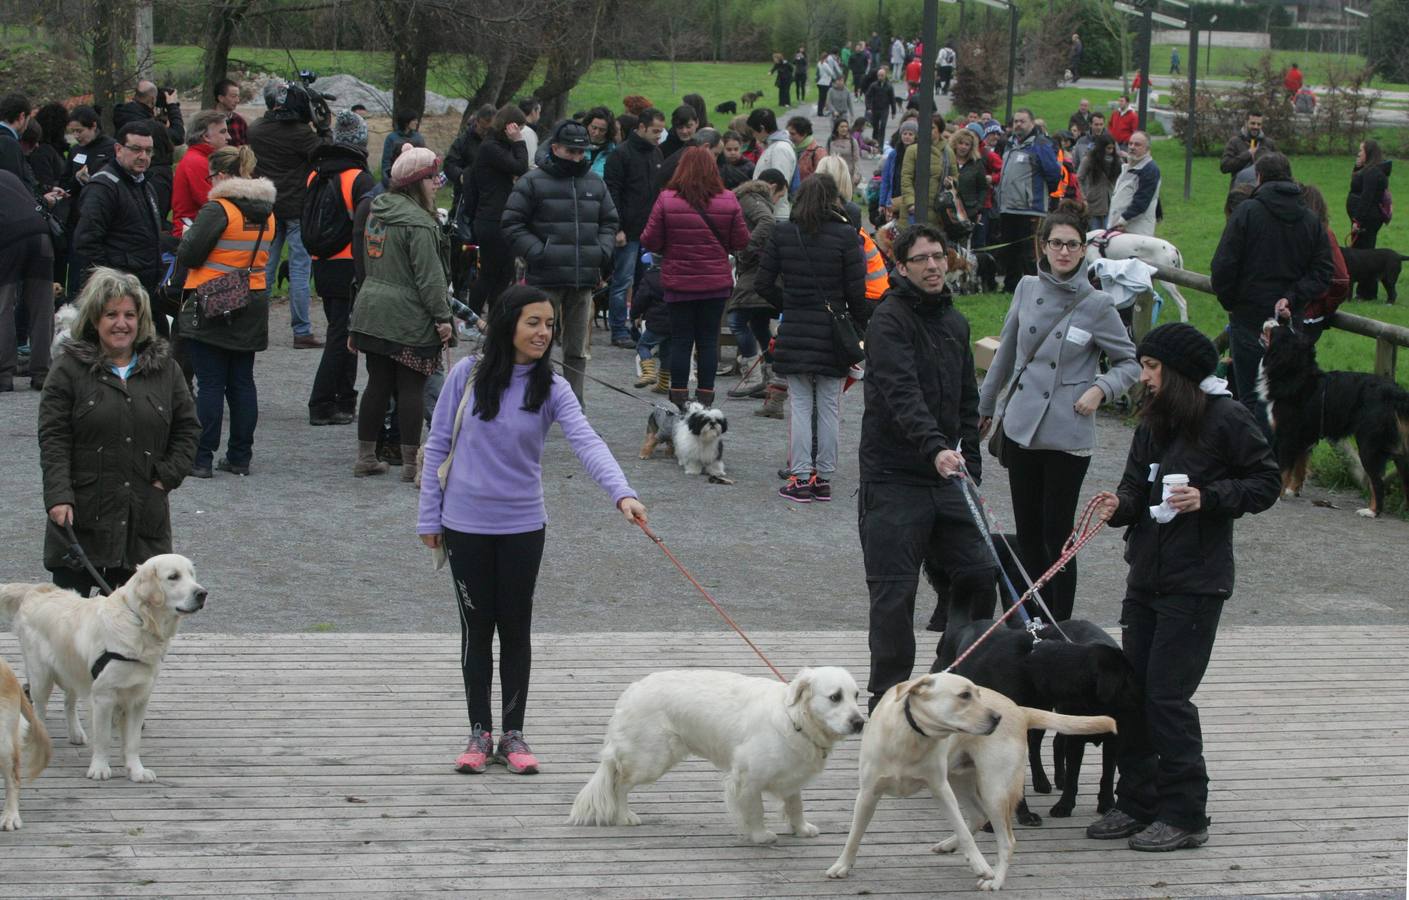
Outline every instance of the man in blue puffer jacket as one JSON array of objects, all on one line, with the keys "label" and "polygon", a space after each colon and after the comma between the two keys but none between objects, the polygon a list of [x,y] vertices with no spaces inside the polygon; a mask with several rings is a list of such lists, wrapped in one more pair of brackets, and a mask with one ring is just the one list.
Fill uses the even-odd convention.
[{"label": "man in blue puffer jacket", "polygon": [[1004,290],[1012,294],[1022,276],[1036,273],[1036,249],[1032,244],[1032,238],[1047,212],[1048,197],[1061,181],[1061,169],[1052,144],[1036,126],[1030,109],[1020,108],[1014,113],[1012,133],[1005,149],[997,200],[1001,221],[1002,241],[1009,244],[1004,250]]}]

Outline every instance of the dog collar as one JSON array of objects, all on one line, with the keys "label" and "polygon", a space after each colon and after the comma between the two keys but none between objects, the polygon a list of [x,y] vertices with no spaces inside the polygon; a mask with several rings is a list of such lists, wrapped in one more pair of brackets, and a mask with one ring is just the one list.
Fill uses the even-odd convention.
[{"label": "dog collar", "polygon": [[110,662],[115,660],[142,664],[142,661],[125,655],[105,650],[94,663],[90,669],[91,677],[95,682]]},{"label": "dog collar", "polygon": [[910,707],[910,698],[908,694],[903,704],[903,710],[905,718],[910,728],[922,737],[928,738],[930,736],[921,729],[912,715]]},{"label": "dog collar", "polygon": [[825,760],[829,753],[829,747],[819,743],[804,731],[801,725],[789,715],[789,721],[796,733],[802,734],[811,743],[820,750]]}]

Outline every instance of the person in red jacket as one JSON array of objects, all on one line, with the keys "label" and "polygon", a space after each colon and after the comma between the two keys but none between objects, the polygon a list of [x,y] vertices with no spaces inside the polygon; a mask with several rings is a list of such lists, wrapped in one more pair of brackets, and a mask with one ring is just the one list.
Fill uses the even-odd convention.
[{"label": "person in red jacket", "polygon": [[1303,87],[1304,81],[1303,74],[1295,61],[1285,73],[1283,84],[1289,99],[1294,98],[1297,93]]},{"label": "person in red jacket", "polygon": [[1130,105],[1129,97],[1124,95],[1119,98],[1117,109],[1111,112],[1107,126],[1107,131],[1117,143],[1123,150],[1138,127],[1138,117],[1136,112]]},{"label": "person in red jacket", "polygon": [[208,173],[209,154],[229,144],[229,133],[226,114],[216,110],[202,110],[193,117],[188,132],[188,146],[175,170],[172,195],[172,236],[180,238],[207,200],[211,185]]},{"label": "person in red jacket", "polygon": [[725,189],[712,153],[705,147],[697,146],[684,150],[677,170],[656,200],[641,236],[641,245],[654,254],[664,254],[661,282],[670,318],[670,400],[682,409],[687,401],[691,358],[698,349],[698,386],[695,399],[706,407],[712,407],[722,311],[734,285],[728,256],[746,248],[750,236],[737,196]]},{"label": "person in red jacket", "polygon": [[922,77],[922,61],[918,51],[912,60],[904,67],[905,79],[908,85],[908,96],[914,96],[919,90]]}]

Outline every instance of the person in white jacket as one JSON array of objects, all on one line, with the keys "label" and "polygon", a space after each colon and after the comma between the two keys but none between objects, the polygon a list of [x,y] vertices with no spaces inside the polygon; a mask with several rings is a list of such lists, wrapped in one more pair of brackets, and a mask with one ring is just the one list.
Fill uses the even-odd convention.
[{"label": "person in white jacket", "polygon": [[[787,131],[779,128],[774,111],[766,108],[758,108],[749,115],[747,123],[757,143],[765,147],[754,167],[754,173],[761,173],[769,169],[777,169],[790,184],[797,164],[797,156]],[[790,205],[789,198],[786,193],[774,206],[775,220],[784,221],[790,218]]]},{"label": "person in white jacket", "polygon": [[1162,179],[1161,174],[1150,153],[1150,138],[1145,132],[1135,131],[1129,142],[1129,157],[1115,183],[1110,200],[1107,228],[1132,234],[1154,235],[1158,202]]}]

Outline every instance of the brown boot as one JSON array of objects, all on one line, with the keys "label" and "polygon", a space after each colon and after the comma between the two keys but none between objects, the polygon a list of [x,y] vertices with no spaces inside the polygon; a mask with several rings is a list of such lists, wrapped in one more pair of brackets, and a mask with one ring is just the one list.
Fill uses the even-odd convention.
[{"label": "brown boot", "polygon": [[389,470],[388,464],[378,459],[376,452],[376,441],[364,441],[358,440],[358,453],[353,469],[354,476],[361,477],[384,474]]},{"label": "brown boot", "polygon": [[671,387],[669,390],[669,401],[679,409],[682,413],[688,401],[688,387]]},{"label": "brown boot", "polygon": [[787,397],[787,390],[786,385],[769,384],[764,402],[761,408],[754,411],[755,416],[784,420]]},{"label": "brown boot", "polygon": [[409,445],[401,444],[402,458],[401,481],[410,483],[418,481],[418,475],[420,460],[419,445]]},{"label": "brown boot", "polygon": [[707,409],[714,408],[715,391],[712,389],[697,389],[695,400]]}]

